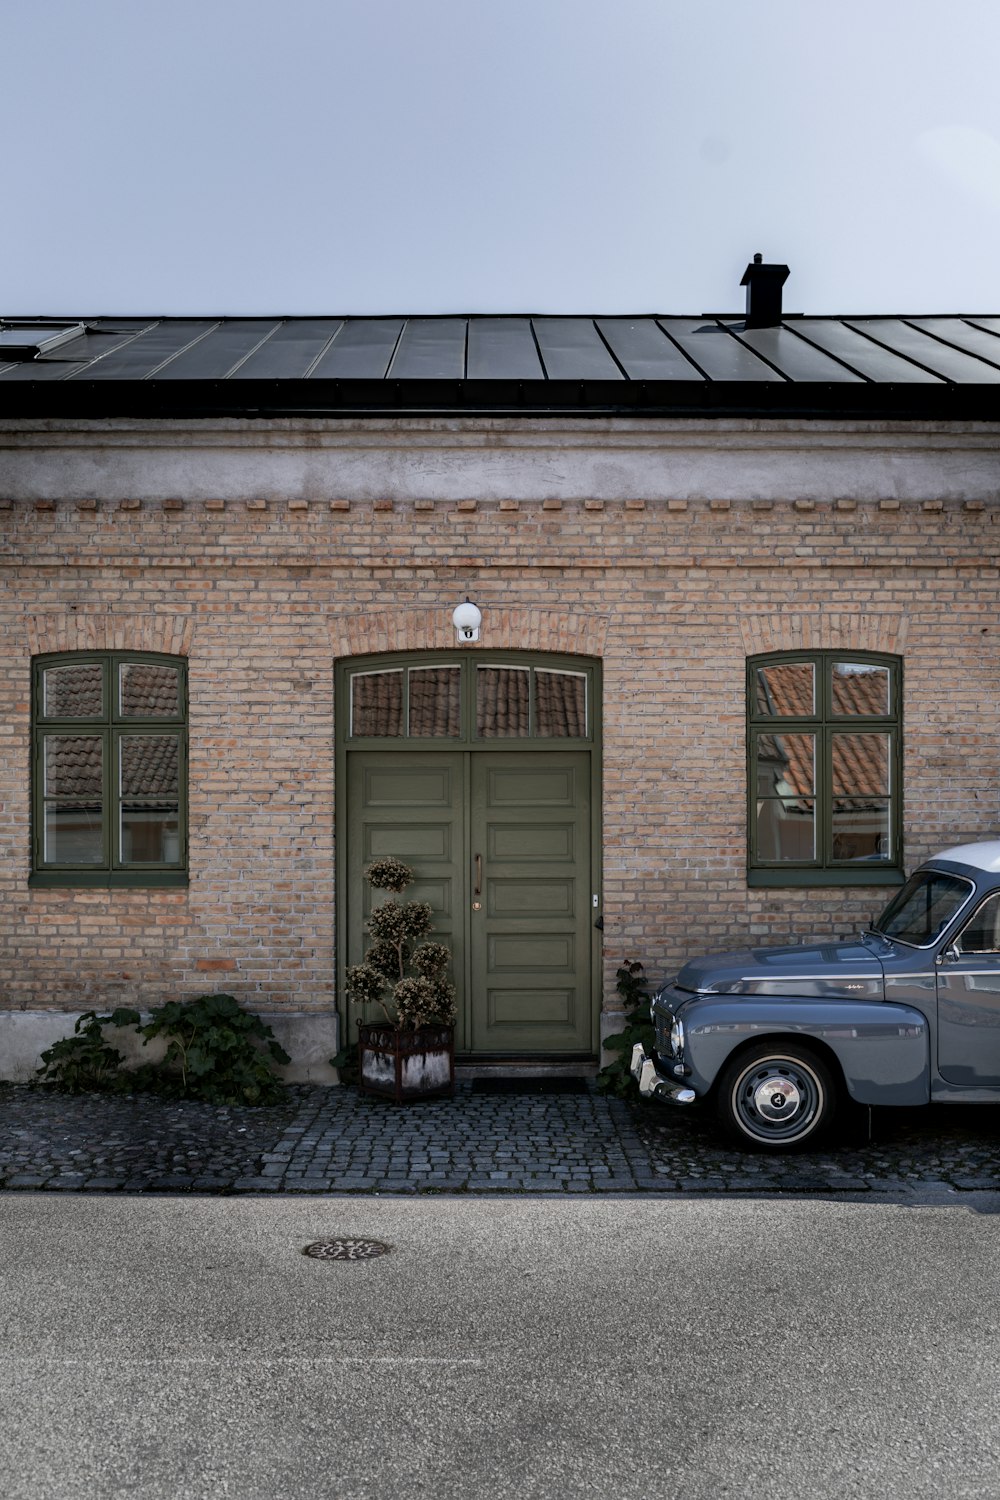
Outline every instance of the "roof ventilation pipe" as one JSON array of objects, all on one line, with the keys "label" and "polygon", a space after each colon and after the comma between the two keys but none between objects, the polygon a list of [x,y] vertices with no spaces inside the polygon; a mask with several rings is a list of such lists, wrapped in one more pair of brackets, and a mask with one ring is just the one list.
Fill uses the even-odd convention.
[{"label": "roof ventilation pipe", "polygon": [[746,287],[746,306],[745,327],[750,328],[780,327],[782,320],[782,288],[790,273],[787,265],[765,264],[761,254],[757,253],[745,271],[740,284]]}]

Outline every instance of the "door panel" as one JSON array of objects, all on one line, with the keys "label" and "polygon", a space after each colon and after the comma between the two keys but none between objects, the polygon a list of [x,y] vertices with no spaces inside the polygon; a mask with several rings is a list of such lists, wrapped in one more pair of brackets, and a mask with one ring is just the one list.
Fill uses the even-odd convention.
[{"label": "door panel", "polygon": [[471,856],[482,858],[482,893],[471,901],[471,1046],[476,1053],[538,1053],[587,1052],[592,1048],[590,960],[591,887],[590,868],[590,763],[588,754],[542,755],[523,752],[499,752],[471,756]]},{"label": "door panel", "polygon": [[1000,1087],[1000,955],[974,954],[954,960],[946,959],[937,972],[938,1012],[938,1056],[940,1073],[949,1083],[969,1087]]},{"label": "door panel", "polygon": [[[429,902],[433,912],[433,938],[448,945],[453,955],[453,979],[461,995],[465,979],[466,887],[467,870],[464,795],[464,757],[461,753],[413,756],[378,752],[348,757],[348,964],[359,963],[367,945],[364,925],[374,902],[386,899],[386,893],[372,891],[363,878],[363,869],[375,858],[393,855],[413,867],[416,878],[402,898]],[[459,1049],[466,1044],[461,1006],[455,1041]]]}]

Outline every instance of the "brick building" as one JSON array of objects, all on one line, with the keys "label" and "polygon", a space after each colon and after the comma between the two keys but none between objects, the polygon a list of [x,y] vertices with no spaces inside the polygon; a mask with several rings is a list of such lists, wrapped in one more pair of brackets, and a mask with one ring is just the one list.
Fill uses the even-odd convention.
[{"label": "brick building", "polygon": [[[789,318],[750,266],[747,317],[8,320],[0,329],[0,697],[1,1072],[18,1076],[80,1010],[226,990],[273,1019],[302,1076],[322,1078],[345,1018],[340,977],[362,941],[365,862],[383,852],[407,859],[455,954],[462,1009],[457,1051],[470,1063],[590,1065],[615,1017],[614,968],[629,956],[659,975],[696,949],[852,930],[883,902],[889,885],[936,847],[999,832],[1000,636],[996,613],[1000,528],[1000,318]],[[459,640],[451,614],[468,597],[482,614],[477,640]]]}]

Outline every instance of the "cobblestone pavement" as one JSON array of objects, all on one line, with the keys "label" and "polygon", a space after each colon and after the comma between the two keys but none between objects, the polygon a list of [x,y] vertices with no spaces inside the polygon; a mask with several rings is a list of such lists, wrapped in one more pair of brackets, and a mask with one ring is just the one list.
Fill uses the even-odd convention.
[{"label": "cobblestone pavement", "polygon": [[455,1097],[403,1106],[360,1097],[351,1089],[295,1087],[284,1105],[270,1109],[228,1108],[135,1097],[72,1096],[0,1084],[0,1188],[38,1191],[248,1193],[709,1193],[910,1194],[935,1188],[960,1192],[1000,1190],[1000,1107],[954,1106],[873,1111],[870,1140],[866,1114],[848,1121],[840,1138],[818,1153],[771,1158],[729,1149],[708,1112],[626,1103],[597,1093],[488,1095],[460,1082]]}]

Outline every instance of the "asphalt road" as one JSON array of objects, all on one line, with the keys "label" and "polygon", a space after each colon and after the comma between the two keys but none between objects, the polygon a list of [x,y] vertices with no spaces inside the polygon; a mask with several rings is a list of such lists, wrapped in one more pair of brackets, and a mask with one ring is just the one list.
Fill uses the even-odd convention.
[{"label": "asphalt road", "polygon": [[[1000,1216],[996,1197],[912,1206],[879,1202],[623,1198],[115,1198],[20,1193],[0,1197],[0,1469],[5,1500],[60,1500],[344,1497],[682,1497],[996,1497],[1000,1492]],[[306,1243],[329,1236],[374,1237],[392,1244],[388,1256],[364,1262],[315,1261],[301,1254]]]}]

